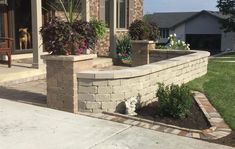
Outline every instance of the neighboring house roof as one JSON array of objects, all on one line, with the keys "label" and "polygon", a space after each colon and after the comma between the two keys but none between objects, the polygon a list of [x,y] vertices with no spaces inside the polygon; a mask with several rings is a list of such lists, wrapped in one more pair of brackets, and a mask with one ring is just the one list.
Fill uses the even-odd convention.
[{"label": "neighboring house roof", "polygon": [[196,14],[198,13],[196,12],[173,12],[169,13],[155,13],[151,15],[148,19],[149,22],[154,22],[161,28],[170,28],[176,24],[181,22],[191,17]]},{"label": "neighboring house roof", "polygon": [[147,21],[151,22],[155,22],[160,28],[173,28],[190,20],[193,19],[198,16],[202,14],[206,14],[210,15],[219,19],[225,19],[229,16],[226,16],[219,12],[213,11],[208,11],[204,10],[200,12],[179,12],[161,13],[155,13],[151,15],[147,18]]}]

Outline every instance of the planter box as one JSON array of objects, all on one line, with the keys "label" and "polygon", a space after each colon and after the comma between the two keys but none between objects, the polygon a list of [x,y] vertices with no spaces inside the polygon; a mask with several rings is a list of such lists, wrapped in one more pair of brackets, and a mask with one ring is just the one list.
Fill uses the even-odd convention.
[{"label": "planter box", "polygon": [[62,56],[46,55],[41,57],[46,61],[47,69],[46,67],[47,73],[47,103],[48,107],[56,109],[75,113],[78,111],[77,92],[77,78],[76,74],[81,71],[91,69],[93,65],[92,64],[92,60],[98,56],[95,54],[90,54],[92,55],[66,56]]},{"label": "planter box", "polygon": [[155,49],[155,43],[154,41],[140,40],[133,40],[132,42],[131,40],[132,48],[132,65],[133,67],[149,64],[150,61],[149,56],[149,51],[153,49]]}]

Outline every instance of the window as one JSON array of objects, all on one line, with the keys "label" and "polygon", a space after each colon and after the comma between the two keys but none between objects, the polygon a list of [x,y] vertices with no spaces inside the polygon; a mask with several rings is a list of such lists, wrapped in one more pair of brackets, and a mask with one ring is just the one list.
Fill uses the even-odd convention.
[{"label": "window", "polygon": [[110,26],[110,0],[105,0],[105,11],[104,9],[105,13],[105,22],[109,28]]},{"label": "window", "polygon": [[127,10],[126,8],[127,4],[126,6],[126,0],[117,0],[117,28],[125,28],[127,27],[126,24],[127,21],[126,20],[127,16],[126,18],[127,15],[125,14],[127,14],[126,11]]},{"label": "window", "polygon": [[[117,27],[118,28],[127,28],[127,0],[117,0],[117,25],[116,23]],[[104,4],[105,6],[100,8],[102,8],[106,9],[101,11],[105,13],[104,17],[104,20],[108,27],[110,26],[110,9],[111,5],[110,0],[105,0]]]},{"label": "window", "polygon": [[168,38],[169,36],[169,29],[167,28],[160,28],[160,34],[161,38]]}]

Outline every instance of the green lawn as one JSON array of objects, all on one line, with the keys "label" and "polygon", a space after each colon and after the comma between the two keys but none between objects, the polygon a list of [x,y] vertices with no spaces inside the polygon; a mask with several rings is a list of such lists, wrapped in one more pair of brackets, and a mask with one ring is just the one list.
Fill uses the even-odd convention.
[{"label": "green lawn", "polygon": [[220,57],[235,57],[235,52],[230,52],[232,53],[223,54],[225,55],[219,56]]},{"label": "green lawn", "polygon": [[[235,63],[231,63],[215,62],[218,60],[212,59],[210,60],[209,61],[208,70],[208,74],[200,78],[190,82],[188,84],[191,89],[200,91],[205,93],[211,102],[223,117],[233,130],[235,130]],[[234,53],[229,55],[229,56],[234,57],[235,57],[235,53]],[[228,55],[225,55],[225,57],[228,57]]]},{"label": "green lawn", "polygon": [[235,61],[235,57],[231,58],[213,58],[214,60],[219,61]]}]

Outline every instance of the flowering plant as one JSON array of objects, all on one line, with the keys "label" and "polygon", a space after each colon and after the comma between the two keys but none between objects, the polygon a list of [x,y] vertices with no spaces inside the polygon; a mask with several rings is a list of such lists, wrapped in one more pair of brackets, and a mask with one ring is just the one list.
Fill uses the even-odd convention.
[{"label": "flowering plant", "polygon": [[131,41],[130,37],[126,36],[124,36],[117,39],[117,51],[118,57],[123,63],[124,61],[130,63],[131,61],[131,48],[132,46],[130,41]]},{"label": "flowering plant", "polygon": [[190,44],[186,44],[185,41],[177,40],[177,35],[175,34],[172,35],[172,33],[168,38],[168,39],[170,42],[168,46],[170,49],[185,50],[190,50]]}]

